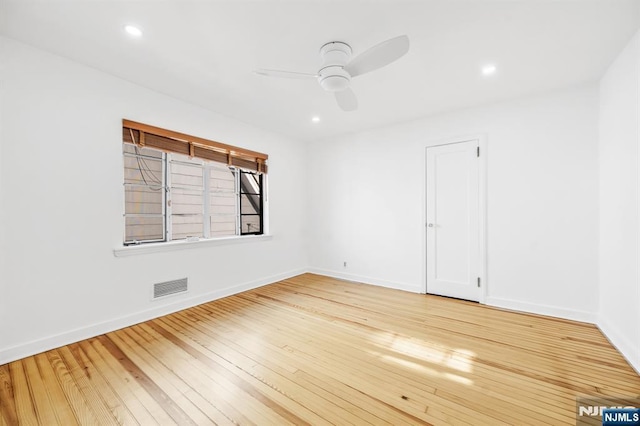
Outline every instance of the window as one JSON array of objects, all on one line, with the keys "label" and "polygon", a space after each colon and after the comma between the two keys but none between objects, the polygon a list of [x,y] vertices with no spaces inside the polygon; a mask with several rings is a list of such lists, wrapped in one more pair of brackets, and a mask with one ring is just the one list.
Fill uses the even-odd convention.
[{"label": "window", "polygon": [[[191,239],[212,238],[239,235],[259,235],[264,233],[264,184],[266,177],[266,155],[255,153],[178,133],[173,139],[173,132],[123,120],[123,145],[125,204],[124,220],[125,230],[124,245]],[[190,137],[197,141],[191,143]]]}]

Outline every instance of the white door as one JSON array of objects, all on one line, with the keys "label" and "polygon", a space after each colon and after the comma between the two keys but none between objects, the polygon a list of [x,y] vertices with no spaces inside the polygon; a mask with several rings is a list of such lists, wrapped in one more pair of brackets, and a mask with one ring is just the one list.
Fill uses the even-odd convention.
[{"label": "white door", "polygon": [[480,254],[479,175],[478,140],[464,142],[427,148],[427,183],[426,187],[427,217],[427,293],[453,297],[474,301],[480,301]]}]

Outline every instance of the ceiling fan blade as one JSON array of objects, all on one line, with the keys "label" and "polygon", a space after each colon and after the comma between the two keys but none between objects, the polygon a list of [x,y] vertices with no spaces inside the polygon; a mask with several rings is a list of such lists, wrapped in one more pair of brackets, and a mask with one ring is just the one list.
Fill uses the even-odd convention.
[{"label": "ceiling fan blade", "polygon": [[345,111],[352,111],[356,110],[358,106],[358,102],[355,93],[349,88],[341,91],[334,92],[336,100],[341,109]]},{"label": "ceiling fan blade", "polygon": [[305,73],[287,71],[267,69],[258,69],[254,71],[255,74],[270,77],[286,78],[299,79],[305,79],[316,78],[318,75]]},{"label": "ceiling fan blade", "polygon": [[343,68],[353,77],[381,68],[395,61],[407,53],[410,45],[408,36],[402,35],[383,42],[371,48],[357,56]]}]

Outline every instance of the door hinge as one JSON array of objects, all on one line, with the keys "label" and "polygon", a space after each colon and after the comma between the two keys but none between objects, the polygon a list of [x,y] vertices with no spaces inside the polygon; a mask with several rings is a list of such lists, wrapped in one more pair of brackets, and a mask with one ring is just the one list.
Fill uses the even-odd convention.
[{"label": "door hinge", "polygon": [[477,150],[477,157],[480,157],[480,148],[478,145]]},{"label": "door hinge", "polygon": [[477,287],[480,287],[481,285],[481,279],[479,276],[477,279]]}]

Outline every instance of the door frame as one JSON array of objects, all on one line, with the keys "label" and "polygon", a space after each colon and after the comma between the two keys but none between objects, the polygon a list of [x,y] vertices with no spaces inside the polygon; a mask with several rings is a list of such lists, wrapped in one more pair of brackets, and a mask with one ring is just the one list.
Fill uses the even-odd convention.
[{"label": "door frame", "polygon": [[477,141],[480,149],[480,154],[478,167],[479,179],[479,235],[480,257],[480,269],[478,273],[481,281],[480,304],[485,304],[488,293],[487,252],[487,157],[488,159],[487,136],[484,134],[474,134],[476,135],[460,136],[454,137],[427,142],[424,149],[423,164],[423,170],[422,195],[423,199],[422,226],[422,285],[421,292],[427,295],[427,240],[426,236],[427,228],[427,153],[427,149],[433,147],[453,144],[473,141]]}]

